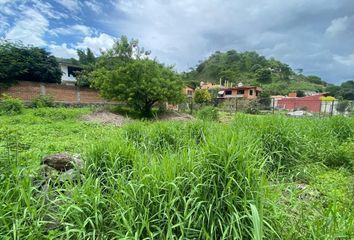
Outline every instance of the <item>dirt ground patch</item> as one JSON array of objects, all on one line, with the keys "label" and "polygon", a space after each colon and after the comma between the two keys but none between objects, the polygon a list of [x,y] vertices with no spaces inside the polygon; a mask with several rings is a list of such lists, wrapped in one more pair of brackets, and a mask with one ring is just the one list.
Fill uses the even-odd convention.
[{"label": "dirt ground patch", "polygon": [[106,124],[112,124],[118,127],[120,127],[129,122],[130,121],[132,121],[130,119],[124,116],[117,114],[116,114],[109,112],[101,111],[103,112],[96,112],[86,115],[85,115],[81,118],[85,121],[97,123]]},{"label": "dirt ground patch", "polygon": [[159,116],[158,115],[158,120],[170,120],[187,121],[194,120],[195,118],[193,116],[186,113],[174,112],[168,112],[164,113]]}]

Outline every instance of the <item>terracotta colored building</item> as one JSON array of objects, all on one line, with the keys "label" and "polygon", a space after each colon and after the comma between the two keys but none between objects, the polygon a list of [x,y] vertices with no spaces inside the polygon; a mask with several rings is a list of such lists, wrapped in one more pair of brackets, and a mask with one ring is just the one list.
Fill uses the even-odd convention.
[{"label": "terracotta colored building", "polygon": [[201,82],[200,84],[200,88],[203,89],[209,90],[210,89],[219,89],[221,86],[218,84],[211,83],[207,82],[208,83]]},{"label": "terracotta colored building", "polygon": [[189,86],[185,86],[182,91],[183,91],[184,94],[188,97],[192,97],[194,95],[195,89]]},{"label": "terracotta colored building", "polygon": [[311,96],[299,97],[285,97],[281,99],[278,99],[276,104],[275,106],[281,109],[293,110],[298,109],[306,109],[307,111],[314,112],[321,112],[321,106],[322,104],[321,97],[325,97],[329,95],[326,93],[320,93]]},{"label": "terracotta colored building", "polygon": [[240,98],[248,100],[256,99],[262,91],[263,90],[259,87],[255,86],[244,86],[240,85],[236,87],[221,88],[219,92],[218,93],[218,98],[221,99],[236,98]]}]

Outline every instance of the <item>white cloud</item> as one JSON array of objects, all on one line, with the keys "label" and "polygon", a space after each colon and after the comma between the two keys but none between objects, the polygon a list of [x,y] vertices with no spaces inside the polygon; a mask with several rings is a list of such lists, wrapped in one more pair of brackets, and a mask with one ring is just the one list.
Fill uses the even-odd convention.
[{"label": "white cloud", "polygon": [[102,33],[97,37],[85,37],[82,42],[78,43],[76,46],[77,48],[82,49],[90,48],[93,52],[95,55],[99,55],[101,51],[105,51],[113,46],[115,39],[111,36],[107,34],[103,33]]},{"label": "white cloud", "polygon": [[67,58],[73,58],[77,59],[78,58],[76,49],[83,49],[90,48],[96,56],[100,55],[101,51],[105,51],[113,46],[114,42],[114,38],[108,34],[102,33],[99,36],[95,37],[85,37],[82,41],[82,42],[77,43],[75,46],[69,47],[65,43],[61,45],[51,44],[48,47],[50,51],[54,55],[58,57]]},{"label": "white cloud", "polygon": [[50,3],[41,1],[42,0],[32,0],[32,2],[33,8],[40,12],[46,16],[53,19],[57,19],[68,18],[68,15],[64,13],[54,10],[52,5]]},{"label": "white cloud", "polygon": [[345,56],[335,55],[334,54],[333,59],[339,63],[347,66],[354,67],[354,54],[352,54]]},{"label": "white cloud", "polygon": [[7,18],[3,16],[0,16],[0,36],[1,34],[2,36],[5,31],[9,26],[8,21],[7,23]]},{"label": "white cloud", "polygon": [[63,6],[69,10],[74,12],[79,10],[80,8],[80,2],[77,0],[55,0],[55,1]]},{"label": "white cloud", "polygon": [[58,28],[52,29],[51,28],[50,33],[57,36],[58,35],[85,35],[83,36],[91,35],[92,33],[92,29],[89,27],[84,25],[76,24],[75,25]]},{"label": "white cloud", "polygon": [[102,12],[102,9],[100,5],[94,0],[87,0],[86,2],[85,0],[85,5],[88,7],[97,14]]},{"label": "white cloud", "polygon": [[333,19],[335,20],[332,20],[330,25],[326,30],[326,34],[328,34],[331,36],[335,36],[338,34],[345,32],[347,29],[351,19],[347,16],[344,16],[344,17]]},{"label": "white cloud", "polygon": [[48,29],[49,23],[47,19],[39,13],[32,9],[28,9],[22,12],[22,18],[16,22],[14,26],[5,34],[5,38],[10,40],[17,41],[21,41],[25,44],[32,44],[38,46],[44,46],[47,44],[43,38]]},{"label": "white cloud", "polygon": [[67,44],[63,43],[65,44],[59,45],[52,44],[48,46],[49,50],[54,56],[64,58],[73,58],[78,59],[77,51],[75,49],[71,48],[68,47]]}]

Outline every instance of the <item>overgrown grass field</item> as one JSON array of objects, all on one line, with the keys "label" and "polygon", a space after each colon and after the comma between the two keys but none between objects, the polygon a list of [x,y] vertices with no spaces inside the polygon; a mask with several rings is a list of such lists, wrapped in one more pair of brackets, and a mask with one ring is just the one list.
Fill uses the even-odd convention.
[{"label": "overgrown grass field", "polygon": [[[22,115],[0,117],[0,239],[257,239],[354,239],[353,151],[354,147],[354,119],[341,117],[292,119],[282,116],[255,116],[238,114],[228,123],[196,120],[187,122],[162,121],[158,122],[132,122],[121,128],[84,122],[80,119],[81,114],[90,113],[90,109],[27,109]],[[54,187],[47,192],[41,192],[33,185],[33,180],[38,173],[41,158],[49,154],[60,152],[80,153],[85,162],[84,177],[78,182],[67,182],[59,188]],[[48,221],[55,221],[55,228],[48,228]],[[55,198],[47,196],[54,192]]]}]

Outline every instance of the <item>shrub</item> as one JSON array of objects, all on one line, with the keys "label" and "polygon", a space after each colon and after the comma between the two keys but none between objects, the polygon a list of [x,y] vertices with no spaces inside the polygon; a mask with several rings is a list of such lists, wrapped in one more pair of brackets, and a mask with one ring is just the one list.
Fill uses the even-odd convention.
[{"label": "shrub", "polygon": [[21,99],[15,98],[12,97],[7,95],[3,95],[3,97],[0,103],[0,115],[4,114],[9,115],[14,115],[19,114],[23,112],[24,105]]},{"label": "shrub", "polygon": [[207,103],[211,102],[212,98],[208,90],[204,89],[198,89],[195,92],[194,97],[194,101],[195,103],[204,104],[202,103]]},{"label": "shrub", "polygon": [[197,112],[197,118],[202,119],[200,120],[213,121],[217,121],[219,118],[218,110],[216,108],[208,106],[203,108]]},{"label": "shrub", "polygon": [[259,114],[259,110],[260,106],[257,101],[251,101],[247,106],[245,110],[246,113],[251,114]]},{"label": "shrub", "polygon": [[54,98],[52,96],[46,95],[42,95],[35,97],[32,101],[32,106],[36,108],[49,107],[53,107],[54,105]]}]

